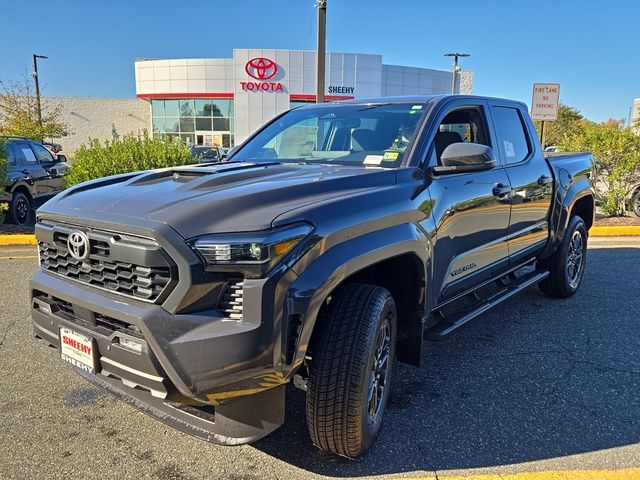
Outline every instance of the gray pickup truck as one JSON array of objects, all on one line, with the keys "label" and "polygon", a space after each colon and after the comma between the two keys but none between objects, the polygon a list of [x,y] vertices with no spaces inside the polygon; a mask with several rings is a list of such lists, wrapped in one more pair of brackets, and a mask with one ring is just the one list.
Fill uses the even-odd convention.
[{"label": "gray pickup truck", "polygon": [[37,234],[41,267],[30,282],[34,335],[49,344],[86,379],[167,424],[211,442],[234,445],[258,440],[284,423],[285,385],[290,382],[306,392],[306,418],[311,441],[320,448],[347,457],[358,457],[371,446],[379,432],[390,392],[395,360],[419,366],[423,339],[440,340],[521,290],[535,284],[549,297],[566,298],[577,292],[585,271],[587,238],[594,216],[591,154],[568,154],[545,158],[524,104],[500,99],[451,95],[368,99],[306,106],[286,112],[261,128],[223,162],[126,174],[81,184],[58,195],[37,211]]}]

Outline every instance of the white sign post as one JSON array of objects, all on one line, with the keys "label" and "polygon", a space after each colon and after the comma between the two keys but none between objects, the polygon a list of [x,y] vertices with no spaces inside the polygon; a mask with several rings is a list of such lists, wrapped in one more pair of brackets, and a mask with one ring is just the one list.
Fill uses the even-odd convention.
[{"label": "white sign post", "polygon": [[533,92],[531,110],[531,119],[541,121],[541,140],[542,148],[545,149],[545,121],[556,121],[558,117],[560,84],[554,83],[535,83],[533,86]]}]

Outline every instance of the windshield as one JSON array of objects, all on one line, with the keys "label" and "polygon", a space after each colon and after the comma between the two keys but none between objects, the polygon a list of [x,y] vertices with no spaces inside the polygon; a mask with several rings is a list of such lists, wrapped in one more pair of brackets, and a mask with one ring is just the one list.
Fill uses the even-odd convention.
[{"label": "windshield", "polygon": [[402,103],[371,105],[328,105],[292,110],[268,126],[239,150],[233,157],[233,161],[308,163],[336,164],[354,166],[373,166],[393,168],[400,166],[407,148],[414,136],[418,124],[426,109],[426,104]]}]

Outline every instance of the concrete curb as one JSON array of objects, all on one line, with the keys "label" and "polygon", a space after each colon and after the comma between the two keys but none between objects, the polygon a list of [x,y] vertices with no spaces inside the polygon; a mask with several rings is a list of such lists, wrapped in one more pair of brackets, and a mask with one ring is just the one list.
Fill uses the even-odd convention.
[{"label": "concrete curb", "polygon": [[590,229],[590,236],[640,236],[640,226],[595,226]]},{"label": "concrete curb", "polygon": [[[640,236],[640,226],[595,226],[590,229],[590,236],[595,237],[620,236]],[[27,245],[37,245],[37,242],[33,234],[0,234],[0,246]]]},{"label": "concrete curb", "polygon": [[0,236],[0,246],[21,245],[36,245],[37,243],[35,235],[31,234],[4,234]]}]

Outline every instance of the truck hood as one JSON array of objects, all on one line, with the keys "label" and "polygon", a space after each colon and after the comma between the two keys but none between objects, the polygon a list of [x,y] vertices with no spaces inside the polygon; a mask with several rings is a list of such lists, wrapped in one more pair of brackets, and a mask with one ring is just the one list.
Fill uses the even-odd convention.
[{"label": "truck hood", "polygon": [[396,171],[377,168],[275,163],[264,164],[231,162],[224,164],[174,168],[109,177],[82,184],[65,191],[46,204],[38,213],[62,213],[82,218],[99,219],[101,214],[132,219],[140,219],[167,224],[187,239],[204,234],[262,230],[270,228],[274,219],[285,212],[339,196],[358,194],[365,190],[390,186],[396,182]]}]

